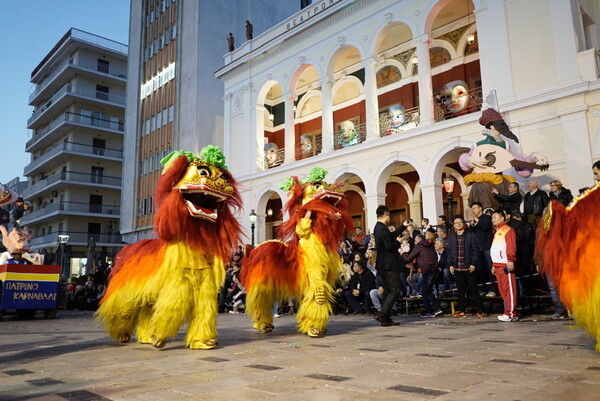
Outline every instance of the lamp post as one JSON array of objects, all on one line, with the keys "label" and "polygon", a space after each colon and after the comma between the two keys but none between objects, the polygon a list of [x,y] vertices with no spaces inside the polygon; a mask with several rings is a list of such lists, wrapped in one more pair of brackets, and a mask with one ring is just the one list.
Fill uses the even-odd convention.
[{"label": "lamp post", "polygon": [[450,175],[446,174],[444,179],[443,180],[444,187],[446,192],[447,192],[448,212],[448,221],[451,225],[452,224],[453,220],[453,215],[452,206],[453,198],[454,180]]},{"label": "lamp post", "polygon": [[253,248],[255,243],[254,237],[255,225],[255,224],[257,220],[257,214],[256,214],[254,209],[252,209],[251,214],[250,212],[249,217],[251,225],[251,244]]},{"label": "lamp post", "polygon": [[66,271],[65,270],[65,262],[66,244],[68,243],[70,236],[65,234],[59,234],[58,237],[59,246],[61,250],[60,267],[61,265],[61,275],[65,280],[68,279],[68,275]]}]

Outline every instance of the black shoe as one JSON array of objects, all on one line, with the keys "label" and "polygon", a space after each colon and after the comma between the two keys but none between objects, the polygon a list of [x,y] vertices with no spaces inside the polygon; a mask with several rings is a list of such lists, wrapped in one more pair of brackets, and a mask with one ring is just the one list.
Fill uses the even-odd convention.
[{"label": "black shoe", "polygon": [[393,321],[391,318],[386,318],[380,315],[378,315],[374,318],[379,322],[380,322],[381,326],[387,327],[392,326],[400,325],[400,323],[398,322]]}]

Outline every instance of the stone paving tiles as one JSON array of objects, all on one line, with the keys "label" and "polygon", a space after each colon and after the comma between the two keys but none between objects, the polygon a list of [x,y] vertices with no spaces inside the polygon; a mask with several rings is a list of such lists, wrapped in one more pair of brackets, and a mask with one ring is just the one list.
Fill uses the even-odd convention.
[{"label": "stone paving tiles", "polygon": [[297,333],[293,316],[283,316],[275,322],[277,326],[272,333],[265,334],[255,331],[246,315],[219,315],[220,348],[208,351],[190,351],[183,346],[184,330],[161,350],[137,343],[119,344],[106,337],[101,327],[96,325],[90,312],[61,311],[56,320],[35,319],[23,322],[9,317],[0,322],[0,400],[86,401],[97,400],[269,400],[273,401],[320,400],[448,400],[598,400],[600,392],[600,359],[591,339],[570,320],[553,321],[538,315],[526,316],[518,323],[501,323],[491,316],[484,319],[441,317],[434,319],[423,319],[413,316],[396,317],[403,324],[393,327],[381,327],[369,316],[332,316],[327,336],[314,339]]}]

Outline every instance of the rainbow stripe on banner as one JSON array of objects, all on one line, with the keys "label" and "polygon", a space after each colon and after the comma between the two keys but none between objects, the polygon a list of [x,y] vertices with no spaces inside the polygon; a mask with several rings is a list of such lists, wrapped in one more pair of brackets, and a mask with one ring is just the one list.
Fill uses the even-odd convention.
[{"label": "rainbow stripe on banner", "polygon": [[0,265],[0,280],[2,283],[2,292],[0,300],[0,309],[51,309],[56,307],[57,295],[60,276],[60,266],[50,265],[20,265],[8,264],[6,265]]}]

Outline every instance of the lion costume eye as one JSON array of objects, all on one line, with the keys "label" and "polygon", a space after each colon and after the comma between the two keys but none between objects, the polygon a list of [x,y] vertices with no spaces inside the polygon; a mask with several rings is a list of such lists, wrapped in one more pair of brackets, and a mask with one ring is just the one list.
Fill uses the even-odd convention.
[{"label": "lion costume eye", "polygon": [[198,174],[202,177],[209,177],[211,174],[210,169],[202,167],[197,169]]}]

